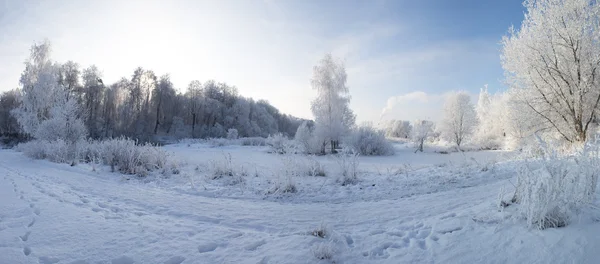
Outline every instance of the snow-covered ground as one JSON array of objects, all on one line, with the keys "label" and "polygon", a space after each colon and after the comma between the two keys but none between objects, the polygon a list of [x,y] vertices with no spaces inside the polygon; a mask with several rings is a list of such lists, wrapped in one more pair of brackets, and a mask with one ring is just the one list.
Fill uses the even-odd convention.
[{"label": "snow-covered ground", "polygon": [[[596,249],[600,244],[600,223],[583,220],[561,229],[529,230],[522,221],[507,219],[509,212],[498,212],[498,194],[503,187],[510,193],[518,161],[510,161],[511,153],[494,151],[442,154],[436,153],[413,153],[412,149],[397,144],[397,155],[388,157],[360,157],[359,182],[354,185],[342,186],[336,182],[338,162],[330,156],[309,158],[298,155],[286,156],[267,153],[267,147],[258,147],[191,145],[177,144],[164,147],[182,164],[178,174],[167,177],[159,175],[141,179],[109,172],[109,168],[84,165],[72,166],[31,159],[11,150],[0,150],[0,263],[170,263],[514,263],[595,263],[600,255]],[[294,193],[272,193],[273,187],[287,167],[316,161],[325,167],[327,176],[297,176],[293,179],[298,191]],[[226,178],[208,180],[211,169],[230,155],[236,170],[246,172],[239,182]],[[324,237],[312,235],[318,230],[324,230]],[[317,259],[329,255],[330,259]]]}]

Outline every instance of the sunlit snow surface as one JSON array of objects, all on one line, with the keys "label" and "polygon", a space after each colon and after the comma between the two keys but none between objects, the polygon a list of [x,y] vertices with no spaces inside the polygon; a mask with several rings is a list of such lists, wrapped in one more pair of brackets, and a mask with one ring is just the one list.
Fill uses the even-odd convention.
[{"label": "sunlit snow surface", "polygon": [[[178,144],[164,147],[177,159],[181,161],[179,174],[169,176],[155,175],[142,179],[110,172],[110,168],[81,164],[74,167],[31,159],[11,150],[0,150],[0,263],[119,263],[405,263],[594,263],[600,258],[600,224],[592,221],[580,221],[565,228],[540,231],[527,229],[524,221],[509,217],[511,211],[498,212],[498,194],[504,188],[506,193],[512,193],[517,161],[507,161],[511,153],[494,151],[442,154],[432,152],[415,154],[412,149],[397,144],[397,155],[389,157],[360,157],[360,181],[356,185],[342,186],[336,182],[337,163],[333,157],[315,157],[327,170],[327,177],[301,176],[293,177],[299,192],[291,194],[268,193],[282,176],[284,156],[267,153],[267,148],[234,146],[215,147],[199,144]],[[228,179],[206,180],[212,166],[227,154],[231,154],[233,165],[247,172],[242,183],[231,185]],[[327,230],[324,239],[310,234],[317,229]],[[318,259],[324,249],[332,254],[330,259]],[[303,156],[294,154],[293,159],[304,160]]]}]

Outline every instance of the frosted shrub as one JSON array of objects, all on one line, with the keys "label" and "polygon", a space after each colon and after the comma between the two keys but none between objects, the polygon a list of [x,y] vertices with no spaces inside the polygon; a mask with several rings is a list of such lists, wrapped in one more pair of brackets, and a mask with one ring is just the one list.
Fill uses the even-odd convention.
[{"label": "frosted shrub", "polygon": [[297,152],[298,147],[296,143],[295,142],[290,140],[282,134],[280,133],[273,135],[269,136],[266,140],[267,145],[270,146],[272,152],[278,154],[293,153]]},{"label": "frosted shrub", "polygon": [[273,189],[267,192],[271,194],[282,193],[296,193],[298,190],[295,183],[294,178],[298,176],[301,172],[296,162],[292,156],[288,154],[285,154],[282,159],[283,166],[280,173],[277,174],[277,180]]},{"label": "frosted shrub", "polygon": [[299,151],[306,154],[315,154],[320,152],[322,145],[320,141],[314,136],[314,132],[313,128],[309,127],[308,122],[304,121],[298,128],[295,135],[294,140],[298,146]]},{"label": "frosted shrub", "polygon": [[394,154],[394,149],[392,144],[386,139],[383,131],[379,131],[372,127],[368,126],[362,126],[353,131],[348,141],[347,145],[355,149],[360,155],[371,156],[385,156]]},{"label": "frosted shrub", "polygon": [[234,165],[231,154],[225,153],[221,159],[211,162],[210,169],[208,177],[211,180],[225,179],[229,185],[234,185],[242,183],[245,181],[244,176],[247,176],[247,172],[242,168],[237,169]]},{"label": "frosted shrub", "polygon": [[228,153],[223,155],[225,156],[220,160],[218,160],[211,162],[211,174],[209,175],[209,179],[213,180],[218,179],[225,177],[230,176],[230,177],[235,175],[232,159],[231,154]]},{"label": "frosted shrub", "polygon": [[266,139],[261,137],[245,137],[247,138],[242,138],[240,139],[242,147],[243,146],[266,146]]},{"label": "frosted shrub", "polygon": [[73,152],[69,149],[69,145],[63,140],[59,139],[54,141],[40,140],[29,141],[29,142],[19,144],[15,150],[22,152],[27,156],[31,158],[38,159],[47,159],[52,162],[63,163],[67,162],[74,158]]},{"label": "frosted shrub", "polygon": [[318,176],[325,177],[327,174],[322,164],[316,160],[312,159],[309,159],[307,162],[307,174],[310,176]]},{"label": "frosted shrub", "polygon": [[521,211],[529,226],[542,229],[546,228],[561,227],[568,224],[572,216],[580,212],[585,206],[590,204],[594,199],[600,166],[597,146],[593,148],[589,147],[575,154],[561,155],[544,147],[544,153],[539,160],[528,162],[518,173],[517,189],[513,201],[521,204]]},{"label": "frosted shrub", "polygon": [[103,164],[111,166],[112,171],[118,170],[120,173],[144,176],[150,172],[164,168],[167,163],[167,153],[159,147],[148,143],[141,145],[136,145],[136,142],[130,139],[119,138],[102,141],[99,141],[92,143],[91,148],[97,148],[96,151],[98,157],[94,159],[101,160]]},{"label": "frosted shrub", "polygon": [[227,134],[227,139],[232,140],[234,140],[238,138],[238,130],[233,128],[229,128],[231,129],[228,129]]},{"label": "frosted shrub", "polygon": [[319,259],[320,260],[330,260],[334,257],[335,253],[334,247],[333,246],[331,242],[323,242],[316,244],[311,250],[315,258]]},{"label": "frosted shrub", "polygon": [[234,141],[223,138],[211,138],[207,139],[209,145],[213,147],[219,147],[231,145],[235,142],[232,142]]},{"label": "frosted shrub", "polygon": [[20,144],[15,149],[22,152],[29,157],[39,159],[47,159],[50,161],[60,163],[70,163],[79,160],[90,162],[99,163],[111,166],[112,171],[118,171],[125,174],[133,174],[142,176],[146,175],[150,172],[164,168],[168,161],[167,153],[159,147],[150,144],[138,145],[131,139],[120,138],[101,141],[86,141],[82,140],[74,143],[69,143],[61,139],[52,141],[42,140],[36,140]]},{"label": "frosted shrub", "polygon": [[348,185],[354,184],[358,182],[359,153],[352,149],[344,148],[337,156],[336,160],[339,166],[340,170],[340,176],[337,181],[343,186]]},{"label": "frosted shrub", "polygon": [[67,142],[61,139],[53,141],[43,141],[40,143],[45,144],[46,157],[49,161],[57,163],[66,163],[72,161],[75,153],[72,152],[73,149],[71,147]]},{"label": "frosted shrub", "polygon": [[47,145],[44,141],[40,141],[36,140],[18,144],[15,148],[15,150],[23,153],[27,156],[34,159],[45,159],[46,157],[46,145]]},{"label": "frosted shrub", "polygon": [[79,119],[74,120],[74,121],[66,126],[65,121],[57,118],[53,118],[44,121],[40,124],[38,129],[35,134],[36,139],[51,141],[62,140],[66,140],[70,142],[73,142],[85,139],[87,135],[87,130],[82,121]]}]

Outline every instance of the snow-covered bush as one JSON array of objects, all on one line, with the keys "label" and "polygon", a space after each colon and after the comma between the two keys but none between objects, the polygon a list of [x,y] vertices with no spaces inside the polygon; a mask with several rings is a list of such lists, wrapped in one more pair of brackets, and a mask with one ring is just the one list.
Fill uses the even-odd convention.
[{"label": "snow-covered bush", "polygon": [[298,128],[295,134],[294,140],[302,147],[302,151],[305,153],[309,153],[311,148],[311,142],[313,135],[311,127],[308,126],[308,121],[304,121]]},{"label": "snow-covered bush", "polygon": [[298,152],[298,145],[293,141],[289,139],[282,134],[280,133],[269,136],[266,140],[267,145],[270,146],[272,152],[277,154],[294,153]]},{"label": "snow-covered bush", "polygon": [[261,137],[247,137],[239,139],[242,146],[266,146],[266,139]]},{"label": "snow-covered bush", "polygon": [[354,184],[358,182],[359,153],[352,149],[345,148],[337,155],[336,160],[340,169],[340,174],[337,180],[342,186]]},{"label": "snow-covered bush", "polygon": [[383,131],[376,130],[375,128],[368,126],[362,126],[353,131],[346,143],[347,145],[357,151],[360,155],[369,156],[385,156],[394,154],[394,149],[392,143],[386,139]]},{"label": "snow-covered bush", "polygon": [[62,163],[70,163],[78,161],[100,163],[106,165],[111,166],[112,171],[118,171],[125,174],[132,174],[144,176],[150,172],[164,168],[168,161],[167,153],[161,148],[148,143],[141,145],[137,145],[132,139],[119,138],[102,141],[80,141],[73,143],[60,139],[52,141],[42,140],[36,140],[19,144],[15,150],[23,152],[26,156],[37,159],[47,159],[53,162]]},{"label": "snow-covered bush", "polygon": [[117,170],[122,173],[144,176],[152,171],[164,168],[167,163],[167,153],[159,147],[148,143],[141,145],[137,145],[136,142],[130,139],[122,138],[93,142],[91,147],[98,148],[99,158],[105,165],[109,165],[113,171]]},{"label": "snow-covered bush", "polygon": [[46,159],[52,162],[59,163],[67,163],[72,161],[75,157],[75,153],[73,153],[74,148],[69,144],[65,141],[60,139],[53,141],[42,141],[46,146],[45,148],[46,152]]},{"label": "snow-covered bush", "polygon": [[209,166],[210,170],[209,169],[208,179],[212,180],[225,179],[228,183],[228,185],[234,185],[243,183],[245,181],[244,177],[248,175],[247,174],[243,167],[239,168],[234,165],[232,157],[230,153],[225,153],[221,159],[215,160],[211,162]]},{"label": "snow-covered bush", "polygon": [[23,143],[17,145],[16,150],[23,153],[27,156],[31,158],[38,159],[47,159],[50,161],[58,163],[65,163],[73,161],[74,158],[76,158],[75,154],[69,144],[65,140],[59,139],[54,141],[42,140],[36,140]]},{"label": "snow-covered bush", "polygon": [[35,140],[37,141],[31,141],[18,144],[15,148],[15,150],[23,153],[27,156],[34,159],[45,159],[46,157],[46,152],[47,154],[46,148],[47,146],[46,141],[39,141]]},{"label": "snow-covered bush", "polygon": [[62,140],[66,140],[70,142],[73,142],[85,139],[87,131],[82,121],[78,119],[71,124],[67,126],[64,121],[58,118],[52,118],[42,122],[39,126],[34,136],[36,139],[50,141]]},{"label": "snow-covered bush", "polygon": [[597,146],[592,148],[588,146],[582,151],[568,155],[560,154],[545,147],[541,159],[527,162],[519,171],[516,191],[513,201],[520,204],[520,211],[527,221],[528,226],[544,229],[564,226],[568,224],[571,218],[591,203],[594,199],[600,166],[600,158]]},{"label": "snow-covered bush", "polygon": [[307,175],[310,176],[317,176],[324,177],[328,174],[327,173],[324,167],[321,163],[314,159],[310,159],[308,160],[307,161]]},{"label": "snow-covered bush", "polygon": [[215,147],[220,147],[224,146],[233,145],[235,142],[232,140],[231,140],[224,138],[208,138],[210,139],[206,139],[206,141],[210,146]]},{"label": "snow-covered bush", "polygon": [[298,191],[294,178],[300,176],[302,170],[297,161],[291,154],[284,154],[281,160],[283,165],[280,172],[276,172],[276,180],[274,183],[274,187],[267,193],[272,194],[295,193]]},{"label": "snow-covered bush", "polygon": [[330,260],[334,257],[335,253],[335,251],[334,247],[331,242],[323,242],[316,244],[311,250],[316,259],[323,260]]},{"label": "snow-covered bush", "polygon": [[211,174],[209,175],[209,179],[214,180],[214,179],[218,179],[229,176],[234,176],[235,174],[231,154],[227,153],[226,155],[225,153],[223,159],[219,160],[216,160],[210,163],[211,165]]},{"label": "snow-covered bush", "polygon": [[295,156],[284,156],[284,160],[283,162],[286,169],[285,174],[291,174],[294,176],[315,176],[326,177],[327,173],[324,166],[319,162],[317,160],[310,157],[305,158],[300,156],[301,157]]},{"label": "snow-covered bush", "polygon": [[307,154],[322,154],[324,147],[322,138],[316,135],[319,132],[315,132],[314,127],[310,127],[305,120],[298,128],[295,135],[294,139],[298,146],[300,152]]},{"label": "snow-covered bush", "polygon": [[228,128],[227,135],[227,139],[232,140],[234,140],[238,138],[238,130],[234,128],[230,128],[229,130]]}]

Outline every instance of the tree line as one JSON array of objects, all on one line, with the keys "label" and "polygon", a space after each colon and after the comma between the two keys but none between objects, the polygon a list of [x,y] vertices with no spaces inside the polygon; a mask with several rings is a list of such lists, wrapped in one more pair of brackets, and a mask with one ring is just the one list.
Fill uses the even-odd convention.
[{"label": "tree line", "polygon": [[[144,141],[150,141],[162,136],[177,138],[194,138],[225,137],[229,129],[236,129],[240,137],[266,137],[277,132],[293,137],[298,127],[304,120],[282,113],[268,102],[263,100],[255,100],[241,96],[236,87],[211,80],[203,83],[197,80],[191,81],[184,92],[177,91],[168,74],[159,76],[154,71],[138,67],[129,78],[125,77],[113,83],[104,83],[101,71],[94,65],[84,68],[72,61],[61,63],[51,61],[51,44],[47,41],[32,45],[30,58],[25,62],[25,69],[21,75],[19,88],[4,92],[0,97],[0,135],[9,136],[22,136],[38,138],[43,133],[60,128],[56,126],[45,127],[43,122],[60,117],[67,127],[62,127],[55,133],[66,133],[66,129],[73,129],[75,120],[80,120],[89,138],[98,139],[125,136]],[[37,131],[43,127],[45,131]]]}]

